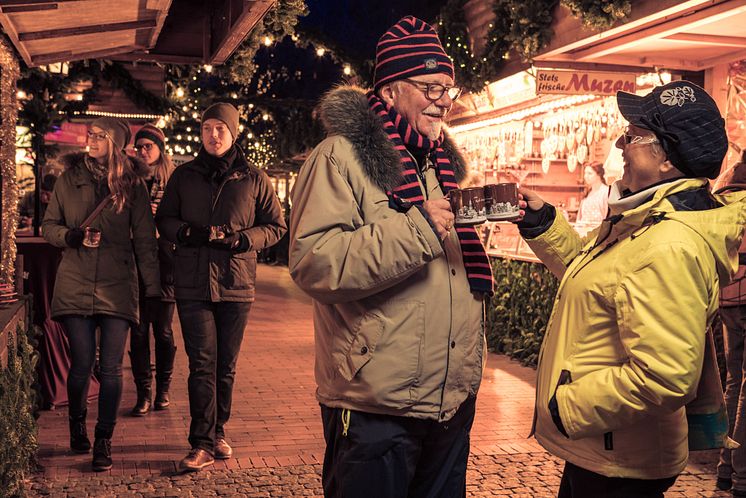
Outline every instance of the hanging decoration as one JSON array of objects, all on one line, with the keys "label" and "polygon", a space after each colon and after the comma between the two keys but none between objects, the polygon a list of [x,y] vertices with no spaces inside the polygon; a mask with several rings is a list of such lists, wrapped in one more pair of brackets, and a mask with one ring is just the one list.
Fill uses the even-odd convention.
[{"label": "hanging decoration", "polygon": [[17,81],[20,75],[19,64],[12,49],[3,36],[0,40],[0,171],[2,186],[2,228],[0,250],[0,283],[7,284],[13,284],[15,280],[15,263],[16,255],[15,232],[18,222],[18,190],[16,182],[15,147],[16,141],[17,99]]}]

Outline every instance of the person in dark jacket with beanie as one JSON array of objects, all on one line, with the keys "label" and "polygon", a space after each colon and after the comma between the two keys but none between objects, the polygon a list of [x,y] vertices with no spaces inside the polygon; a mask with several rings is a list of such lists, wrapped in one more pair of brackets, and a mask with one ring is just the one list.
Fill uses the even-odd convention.
[{"label": "person in dark jacket with beanie", "polygon": [[237,360],[251,304],[255,299],[256,252],[277,242],[287,230],[278,199],[266,174],[248,163],[243,152],[236,143],[239,117],[237,110],[231,104],[217,103],[206,109],[201,118],[202,148],[194,160],[179,167],[171,177],[156,215],[156,221],[160,235],[175,243],[175,296],[190,369],[188,384],[191,421],[189,439],[191,450],[178,466],[183,471],[195,471],[214,463],[214,458],[229,459],[233,452],[225,439],[225,427],[230,415],[232,392]]},{"label": "person in dark jacket with beanie", "polygon": [[[158,237],[158,252],[162,294],[159,298],[146,299],[141,289],[140,298],[141,318],[139,326],[131,328],[130,343],[130,357],[133,376],[137,392],[137,401],[130,413],[134,416],[145,416],[153,407],[150,343],[150,329],[152,324],[155,347],[155,365],[156,391],[154,405],[155,410],[166,410],[170,404],[169,391],[176,349],[174,344],[172,324],[175,310],[175,303],[173,291],[173,243],[162,237]],[[135,145],[138,155],[147,165],[147,172],[144,179],[150,193],[151,208],[154,215],[161,200],[166,184],[174,170],[174,166],[169,156],[165,151],[165,137],[161,129],[146,123],[135,135]]]},{"label": "person in dark jacket with beanie", "polygon": [[[96,329],[101,328],[98,347],[100,389],[98,401],[98,417],[93,448],[93,470],[102,471],[112,468],[111,442],[122,392],[122,361],[129,328],[139,322],[137,266],[142,271],[145,296],[159,296],[161,292],[154,223],[147,190],[142,179],[146,167],[139,159],[127,157],[123,150],[130,140],[130,130],[126,122],[115,118],[101,118],[94,121],[88,133],[88,153],[65,156],[67,168],[56,183],[43,223],[43,236],[54,246],[65,248],[58,268],[51,306],[51,317],[62,322],[69,338],[71,365],[67,380],[71,449],[77,453],[88,453],[91,448],[86,429],[86,407],[89,383],[97,354]],[[99,230],[99,241],[97,246],[86,238],[85,226]],[[104,208],[91,220],[87,220],[100,205]]]}]

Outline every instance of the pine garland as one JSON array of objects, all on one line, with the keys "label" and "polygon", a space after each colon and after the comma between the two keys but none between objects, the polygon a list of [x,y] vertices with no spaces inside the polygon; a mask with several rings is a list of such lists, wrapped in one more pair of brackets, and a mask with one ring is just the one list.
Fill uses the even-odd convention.
[{"label": "pine garland", "polygon": [[615,21],[623,21],[631,14],[631,0],[562,0],[562,4],[569,8],[575,17],[580,18],[585,26],[600,30],[607,29],[613,25]]},{"label": "pine garland", "polygon": [[294,35],[298,19],[308,14],[308,9],[304,0],[279,0],[264,17],[261,25],[254,28],[251,33],[238,49],[230,62],[232,79],[238,83],[249,84],[256,70],[256,66],[254,62],[254,57],[264,41],[265,37],[269,36],[274,40],[280,41],[286,36]]},{"label": "pine garland", "polygon": [[560,2],[565,6],[588,27],[598,30],[607,29],[617,22],[625,20],[631,12],[631,0],[535,0],[531,2],[520,0],[493,0],[492,7],[495,17],[489,26],[484,52],[477,58],[469,47],[468,31],[463,12],[464,0],[449,0],[441,11],[438,23],[440,35],[447,53],[454,60],[458,83],[471,91],[480,91],[487,82],[494,81],[509,58],[511,50],[516,52],[523,61],[530,61],[550,42],[553,35],[552,24],[554,10]]}]

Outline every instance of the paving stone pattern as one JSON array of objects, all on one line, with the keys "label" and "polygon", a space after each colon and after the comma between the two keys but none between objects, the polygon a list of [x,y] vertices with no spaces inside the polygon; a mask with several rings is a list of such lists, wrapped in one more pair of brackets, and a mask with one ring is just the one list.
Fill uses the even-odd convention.
[{"label": "paving stone pattern", "polygon": [[[189,422],[186,382],[188,369],[179,328],[175,330],[178,348],[170,411],[153,412],[141,419],[127,416],[136,399],[127,354],[125,358],[124,393],[113,444],[114,469],[105,473],[90,472],[90,455],[74,455],[69,451],[66,408],[43,412],[39,422],[40,462],[45,470],[31,477],[28,486],[30,496],[77,497],[207,497],[211,496],[266,497],[322,496],[320,478],[324,447],[318,405],[314,398],[313,361],[313,336],[310,300],[293,285],[286,268],[258,265],[258,301],[253,305],[238,365],[232,416],[225,430],[235,456],[197,474],[177,475],[175,466],[188,450],[187,438]],[[563,463],[545,452],[533,439],[527,439],[532,419],[535,371],[499,355],[489,355],[472,432],[472,451],[467,479],[467,495],[471,497],[503,496],[533,498],[556,496]],[[665,497],[729,497],[731,493],[715,491],[714,465],[718,453],[710,451],[693,454],[688,467]],[[89,433],[91,437],[97,411],[96,401],[89,402]]]}]

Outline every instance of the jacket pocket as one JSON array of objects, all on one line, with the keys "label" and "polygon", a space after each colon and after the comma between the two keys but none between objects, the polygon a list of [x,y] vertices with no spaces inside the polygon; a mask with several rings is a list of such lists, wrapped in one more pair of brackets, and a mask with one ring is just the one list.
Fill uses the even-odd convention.
[{"label": "jacket pocket", "polygon": [[571,383],[572,382],[571,371],[562,369],[559,378],[554,390],[553,394],[548,403],[548,410],[555,425],[560,433],[564,436],[569,438],[568,434],[561,418],[557,398],[557,393],[559,386]]},{"label": "jacket pocket", "polygon": [[432,361],[428,366],[426,347],[424,336],[425,328],[425,306],[423,302],[399,300],[382,303],[375,313],[369,312],[363,316],[349,346],[345,345],[346,351],[338,368],[341,377],[347,380],[347,385],[342,388],[347,392],[346,397],[372,405],[401,408],[411,405],[414,399],[418,399],[422,392],[431,392],[437,389],[433,380],[426,386],[421,385],[423,365],[433,369]]},{"label": "jacket pocket", "polygon": [[96,271],[96,280],[98,285],[102,284],[107,285],[119,283],[127,283],[136,282],[136,267],[134,257],[131,251],[122,248],[109,246],[108,248],[102,247],[90,251],[96,251],[95,256],[97,260],[95,271]]},{"label": "jacket pocket", "polygon": [[346,352],[343,360],[337,367],[339,372],[343,378],[349,382],[354,378],[363,366],[369,362],[375,350],[384,328],[383,321],[375,315],[368,313],[362,319],[359,328]]},{"label": "jacket pocket", "polygon": [[243,290],[253,288],[254,286],[256,271],[256,252],[252,251],[248,251],[242,253],[232,254],[229,263],[229,270],[225,277],[223,284],[226,289],[233,290]]},{"label": "jacket pocket", "polygon": [[189,288],[197,287],[198,271],[198,266],[199,248],[191,248],[182,246],[178,246],[174,255],[174,283],[176,287]]}]

